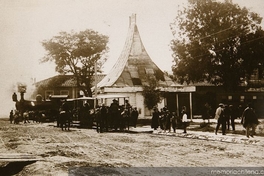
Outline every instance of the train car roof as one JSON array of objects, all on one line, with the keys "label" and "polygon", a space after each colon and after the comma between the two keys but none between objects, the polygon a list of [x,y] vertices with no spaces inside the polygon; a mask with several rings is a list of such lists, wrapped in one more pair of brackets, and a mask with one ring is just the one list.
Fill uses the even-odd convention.
[{"label": "train car roof", "polygon": [[67,102],[75,101],[77,99],[66,99]]},{"label": "train car roof", "polygon": [[48,98],[53,99],[66,99],[70,97],[67,95],[52,95]]},{"label": "train car roof", "polygon": [[104,98],[106,99],[110,99],[113,98],[111,99],[116,98],[129,98],[129,96],[125,95],[120,95],[116,94],[118,95],[106,94],[105,95],[101,94],[102,95],[96,95],[98,96],[95,98],[100,99],[102,98],[103,100]]},{"label": "train car roof", "polygon": [[90,97],[81,97],[79,98],[75,99],[77,100],[94,100],[96,98]]}]

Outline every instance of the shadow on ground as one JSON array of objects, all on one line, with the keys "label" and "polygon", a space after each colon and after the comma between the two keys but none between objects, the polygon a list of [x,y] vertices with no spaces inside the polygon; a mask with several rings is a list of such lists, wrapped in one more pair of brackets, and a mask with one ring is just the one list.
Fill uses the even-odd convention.
[{"label": "shadow on ground", "polygon": [[7,165],[0,167],[0,174],[2,175],[9,176],[17,174],[24,169],[25,166],[35,163],[37,161],[21,161],[17,162],[9,162]]}]

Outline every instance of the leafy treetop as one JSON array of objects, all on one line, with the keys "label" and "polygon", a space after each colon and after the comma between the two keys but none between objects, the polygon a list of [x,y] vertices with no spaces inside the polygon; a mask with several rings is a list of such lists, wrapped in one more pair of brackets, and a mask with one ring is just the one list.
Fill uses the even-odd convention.
[{"label": "leafy treetop", "polygon": [[244,8],[240,8],[238,4],[233,4],[231,0],[226,0],[225,2],[221,2],[213,0],[189,0],[189,6],[178,11],[178,14],[174,21],[171,25],[171,29],[175,37],[171,42],[171,46],[175,63],[173,66],[173,71],[178,80],[182,82],[185,81],[188,83],[202,81],[207,81],[216,85],[222,85],[228,90],[235,90],[244,78],[249,78],[249,77],[255,69],[262,69],[264,60],[264,50],[262,49],[264,45],[264,32],[260,26],[262,19],[259,15]]},{"label": "leafy treetop", "polygon": [[76,78],[77,82],[77,86],[84,92],[87,97],[92,95],[91,89],[93,80],[93,76],[95,73],[95,63],[97,63],[97,71],[100,72],[102,64],[105,62],[108,49],[107,42],[108,44],[108,37],[97,32],[92,30],[87,29],[87,30],[78,32],[71,31],[70,33],[64,32],[60,32],[59,35],[55,36],[49,40],[45,40],[41,43],[47,52],[45,56],[41,60],[41,62],[46,62],[51,61],[55,62],[56,66],[56,71],[61,74],[65,74],[72,73]]}]

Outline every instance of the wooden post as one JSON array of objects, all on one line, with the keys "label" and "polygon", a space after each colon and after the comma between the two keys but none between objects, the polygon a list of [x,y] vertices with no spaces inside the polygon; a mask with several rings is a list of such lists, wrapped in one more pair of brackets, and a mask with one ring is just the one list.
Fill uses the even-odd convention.
[{"label": "wooden post", "polygon": [[177,92],[176,95],[176,114],[179,118],[180,113],[179,112],[179,97]]},{"label": "wooden post", "polygon": [[192,115],[192,93],[190,91],[189,95],[190,99],[190,116],[192,122],[193,113]]},{"label": "wooden post", "polygon": [[95,93],[94,106],[94,111],[96,109],[97,97],[97,61],[95,61],[95,66],[94,64],[95,69],[94,67],[95,71],[95,90],[94,88]]}]

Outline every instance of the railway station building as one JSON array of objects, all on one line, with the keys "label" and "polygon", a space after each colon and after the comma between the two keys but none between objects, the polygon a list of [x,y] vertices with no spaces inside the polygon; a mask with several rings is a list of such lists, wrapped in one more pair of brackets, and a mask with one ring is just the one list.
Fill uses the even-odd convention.
[{"label": "railway station building", "polygon": [[[158,109],[166,106],[171,112],[175,111],[178,116],[182,106],[186,106],[190,119],[200,117],[205,103],[208,103],[212,109],[212,117],[219,103],[224,103],[228,105],[234,105],[237,109],[240,105],[243,109],[249,101],[252,103],[260,117],[264,117],[264,81],[255,75],[252,76],[250,87],[249,85],[242,84],[236,92],[226,92],[222,86],[216,86],[205,82],[186,85],[175,82],[154,63],[148,54],[147,50],[144,46],[140,36],[139,30],[136,23],[136,14],[132,14],[129,18],[129,24],[127,36],[123,49],[117,61],[107,75],[97,75],[94,83],[93,91],[96,92],[94,96],[109,95],[119,95],[128,99],[131,105],[139,110],[139,117],[150,116],[153,112],[147,108],[144,103],[144,98],[142,94],[144,85],[148,85],[147,75],[151,75],[157,80],[158,86],[157,88],[164,94],[162,100],[158,105]],[[76,81],[72,75],[60,75],[35,83],[36,87],[39,87],[51,81],[57,84],[49,88],[42,89],[38,92],[44,97],[48,98],[49,95],[62,95],[66,94],[71,98],[76,98],[80,96],[79,90],[76,85]],[[112,103],[112,99],[99,100],[99,104],[102,103],[109,105]],[[120,100],[120,104],[125,103]],[[57,82],[53,80],[57,78]]]},{"label": "railway station building", "polygon": [[[129,27],[127,36],[124,47],[117,61],[111,70],[107,75],[97,75],[97,84],[96,89],[97,95],[115,95],[126,96],[132,106],[138,108],[139,112],[139,117],[150,116],[152,112],[144,105],[144,98],[142,94],[143,89],[143,85],[148,85],[147,75],[151,75],[158,83],[158,89],[164,93],[164,96],[161,102],[157,107],[160,108],[167,106],[169,110],[179,113],[180,106],[187,106],[188,112],[192,111],[192,94],[195,90],[195,86],[184,86],[175,82],[168,76],[152,61],[145,48],[142,42],[136,22],[136,14],[132,14],[129,18]],[[48,98],[49,95],[62,94],[68,94],[70,98],[75,98],[79,96],[79,90],[77,90],[76,83],[73,76],[67,75],[59,75],[36,83],[36,88],[53,81],[57,84],[52,88],[42,90],[42,96]],[[106,105],[110,105],[113,99],[106,99],[98,103],[105,103]],[[121,100],[120,104],[125,103]],[[54,81],[55,78],[59,81]]]}]

